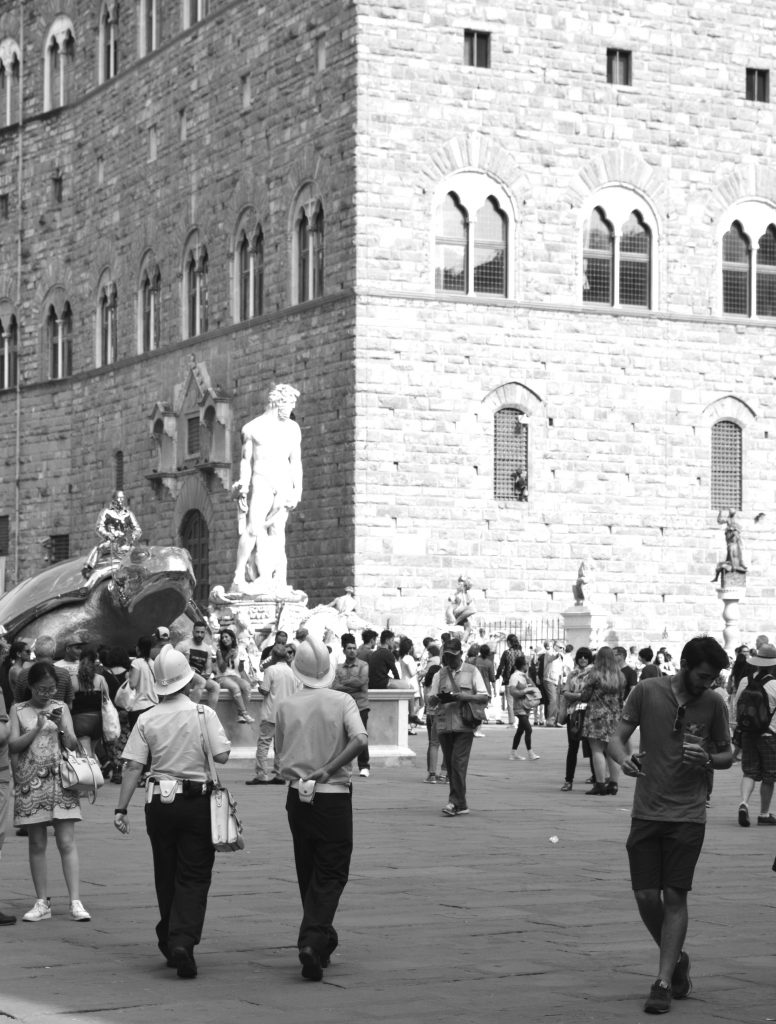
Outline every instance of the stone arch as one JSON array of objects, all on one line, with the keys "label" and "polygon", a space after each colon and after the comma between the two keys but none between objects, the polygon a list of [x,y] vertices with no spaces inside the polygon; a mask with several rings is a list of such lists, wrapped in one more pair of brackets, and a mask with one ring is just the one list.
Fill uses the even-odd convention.
[{"label": "stone arch", "polygon": [[501,183],[503,187],[515,195],[527,192],[529,188],[528,180],[511,154],[492,137],[476,132],[472,132],[451,139],[433,154],[422,171],[433,191],[440,180],[465,170],[477,170],[490,175]]},{"label": "stone arch", "polygon": [[211,498],[206,486],[199,474],[194,474],[186,477],[177,496],[175,503],[173,520],[175,525],[175,537],[179,541],[182,522],[187,513],[193,510],[199,511],[207,524],[208,530],[212,533],[215,528],[215,512]]},{"label": "stone arch", "polygon": [[580,170],[566,191],[566,199],[573,208],[582,204],[590,194],[606,185],[620,185],[633,188],[654,204],[665,208],[668,204],[668,189],[665,177],[645,161],[639,152],[617,148],[595,157],[588,161]]},{"label": "stone arch", "polygon": [[490,418],[499,409],[509,405],[522,409],[528,415],[537,415],[542,409],[543,403],[541,398],[533,391],[525,385],[512,381],[498,386],[486,395],[481,401],[482,419]]},{"label": "stone arch", "polygon": [[736,396],[729,395],[720,398],[706,406],[701,415],[701,422],[710,427],[715,423],[721,420],[731,420],[739,425],[743,430],[753,424],[757,418],[756,414],[748,404]]},{"label": "stone arch", "polygon": [[776,170],[753,164],[746,164],[725,177],[712,189],[706,204],[711,220],[718,220],[729,208],[746,200],[764,200],[776,205]]}]

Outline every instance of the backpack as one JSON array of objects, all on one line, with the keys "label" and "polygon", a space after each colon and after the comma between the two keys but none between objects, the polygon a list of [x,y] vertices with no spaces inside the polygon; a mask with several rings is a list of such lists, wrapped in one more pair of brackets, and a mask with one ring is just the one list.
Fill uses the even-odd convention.
[{"label": "backpack", "polygon": [[764,684],[774,678],[769,675],[755,681],[750,680],[738,700],[736,708],[736,720],[737,726],[743,733],[761,735],[768,731],[772,717],[768,695],[764,689]]}]

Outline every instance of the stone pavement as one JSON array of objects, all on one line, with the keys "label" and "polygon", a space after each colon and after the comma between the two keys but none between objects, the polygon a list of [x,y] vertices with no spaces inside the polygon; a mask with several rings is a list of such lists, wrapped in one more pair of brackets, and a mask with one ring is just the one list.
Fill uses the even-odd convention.
[{"label": "stone pavement", "polygon": [[[350,881],[336,919],[342,941],[322,984],[302,981],[294,947],[300,912],[281,787],[244,788],[251,766],[233,763],[224,774],[237,793],[247,832],[248,850],[218,857],[203,941],[198,951],[199,979],[183,982],[162,962],[154,943],[155,912],[149,851],[139,798],[131,807],[132,835],[123,839],[111,826],[116,787],[106,786],[78,829],[84,902],[94,917],[89,925],[70,922],[56,849],[50,839],[49,865],[54,916],[50,922],[1,928],[0,1017],[32,1024],[146,1024],[182,1020],[190,1024],[306,1024],[310,1022],[495,1022],[507,1019],[514,1024],[632,1024],[649,1020],[641,1008],[657,968],[657,952],[637,918],[628,882],[624,847],[633,782],[626,780],[618,797],[587,797],[581,780],[571,794],[560,793],[566,730],[534,730],[538,762],[508,762],[510,731],[494,724],[474,746],[469,776],[470,816],[453,820],[440,816],[447,790],[422,783],[425,735],[410,738],[419,755],[417,766],[375,770],[370,780],[355,780],[356,845]],[[672,1008],[671,1018],[686,1024],[751,1023],[776,1019],[774,938],[776,829],[738,827],[736,813],[740,768],[717,774],[705,848],[691,899],[688,945],[693,961],[694,995]],[[24,839],[10,837],[2,863],[0,908],[21,915],[33,904]],[[586,764],[580,762],[579,780],[587,778]]]}]

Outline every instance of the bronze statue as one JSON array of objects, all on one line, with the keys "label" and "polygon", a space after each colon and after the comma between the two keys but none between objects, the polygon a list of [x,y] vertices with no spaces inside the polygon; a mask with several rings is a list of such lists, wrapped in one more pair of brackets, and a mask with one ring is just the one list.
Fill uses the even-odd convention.
[{"label": "bronze statue", "polygon": [[136,544],[142,532],[134,513],[128,507],[123,490],[116,490],[109,505],[101,510],[96,526],[96,531],[101,540],[91,551],[81,573],[88,578],[101,558],[116,561]]}]

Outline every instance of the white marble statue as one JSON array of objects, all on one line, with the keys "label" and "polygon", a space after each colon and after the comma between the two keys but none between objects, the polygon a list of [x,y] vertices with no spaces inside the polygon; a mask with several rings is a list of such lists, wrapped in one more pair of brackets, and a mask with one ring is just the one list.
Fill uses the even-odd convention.
[{"label": "white marble statue", "polygon": [[302,493],[301,431],[291,416],[300,392],[289,384],[276,384],[270,391],[266,410],[243,427],[239,479],[233,486],[233,492],[238,501],[239,512],[238,523],[240,533],[232,592],[281,598],[291,594],[287,579],[287,563],[285,547],[285,529],[289,511],[297,506]]}]

